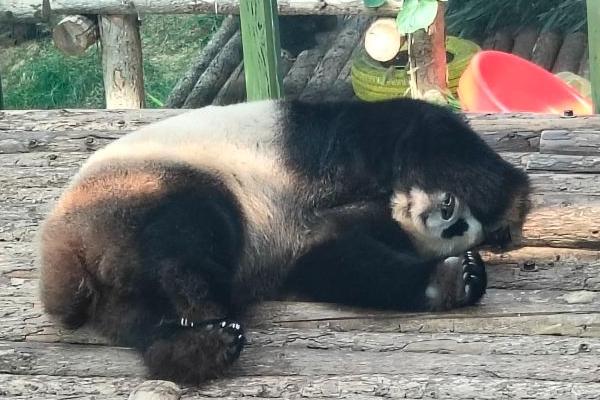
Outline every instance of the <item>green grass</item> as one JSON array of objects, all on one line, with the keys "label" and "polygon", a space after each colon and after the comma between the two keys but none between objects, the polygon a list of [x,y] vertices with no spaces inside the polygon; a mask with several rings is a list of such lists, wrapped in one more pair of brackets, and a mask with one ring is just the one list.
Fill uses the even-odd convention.
[{"label": "green grass", "polygon": [[[50,38],[31,42],[12,48],[0,49],[0,74],[2,78],[5,108],[12,109],[86,108],[104,108],[104,98],[100,50],[99,46],[92,46],[83,57],[68,57],[55,48]],[[147,107],[160,107],[172,88],[198,52],[202,48],[221,22],[222,18],[213,16],[148,16],[143,19],[141,30],[143,49],[145,86]]]}]

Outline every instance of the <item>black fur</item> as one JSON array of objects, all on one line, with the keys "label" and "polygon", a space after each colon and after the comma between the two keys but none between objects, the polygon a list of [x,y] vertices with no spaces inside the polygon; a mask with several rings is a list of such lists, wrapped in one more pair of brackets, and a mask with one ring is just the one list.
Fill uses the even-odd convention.
[{"label": "black fur", "polygon": [[[218,171],[202,170],[191,165],[163,160],[105,165],[78,184],[85,191],[101,192],[107,182],[126,180],[138,173],[153,176],[160,188],[138,196],[115,194],[92,203],[66,207],[47,218],[42,230],[42,298],[47,311],[74,328],[88,322],[118,343],[139,347],[153,376],[197,383],[223,374],[240,353],[244,339],[236,324],[250,304],[265,298],[278,298],[292,294],[315,300],[403,310],[445,309],[477,303],[485,291],[486,283],[484,264],[472,253],[460,255],[459,263],[425,258],[414,247],[410,237],[391,216],[390,199],[394,192],[420,187],[428,191],[441,190],[452,192],[465,201],[481,223],[492,226],[502,223],[515,198],[528,195],[527,177],[500,158],[457,116],[440,107],[413,100],[397,100],[371,104],[355,102],[313,104],[279,101],[281,134],[275,137],[279,156],[303,185],[279,199],[283,220],[276,223],[297,227],[289,249],[270,248],[257,254],[248,232],[257,221],[243,212],[242,205]],[[264,239],[269,246],[285,246],[275,232],[269,232]],[[444,297],[433,302],[426,291],[434,282]],[[521,223],[527,211],[527,201],[517,201],[517,218]],[[224,327],[210,321],[221,321],[227,321]],[[462,227],[451,233],[460,236]],[[182,319],[195,325],[177,323]]]}]

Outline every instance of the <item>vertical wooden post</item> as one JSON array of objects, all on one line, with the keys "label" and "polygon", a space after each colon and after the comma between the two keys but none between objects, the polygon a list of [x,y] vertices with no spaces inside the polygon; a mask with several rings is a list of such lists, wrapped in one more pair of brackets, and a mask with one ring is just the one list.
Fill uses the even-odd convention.
[{"label": "vertical wooden post", "polygon": [[142,52],[138,18],[134,15],[105,15],[99,17],[100,36],[102,48],[102,58],[104,85],[106,100],[106,108],[111,109],[119,108],[126,109],[138,109],[144,107],[144,89]]},{"label": "vertical wooden post", "polygon": [[600,113],[600,1],[596,0],[587,0],[588,37],[589,51],[590,76],[595,113]]},{"label": "vertical wooden post", "polygon": [[412,97],[422,98],[424,94],[431,90],[433,90],[445,93],[447,89],[447,70],[445,40],[445,26],[444,17],[445,9],[444,2],[438,0],[438,11],[435,19],[428,29],[420,29],[412,34],[410,36],[408,44],[409,48],[409,62],[411,74],[410,84]]},{"label": "vertical wooden post", "polygon": [[280,50],[279,27],[277,12],[277,0],[240,0],[240,15],[247,97],[248,101],[282,97],[282,78],[280,70]]}]

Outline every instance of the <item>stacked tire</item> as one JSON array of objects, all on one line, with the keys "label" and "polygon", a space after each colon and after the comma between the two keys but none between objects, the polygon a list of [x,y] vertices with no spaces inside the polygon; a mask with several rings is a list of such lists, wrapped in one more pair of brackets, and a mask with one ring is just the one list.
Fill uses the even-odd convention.
[{"label": "stacked tire", "polygon": [[[353,58],[351,71],[352,85],[356,96],[365,101],[376,101],[407,96],[409,92],[409,79],[405,66],[396,66],[388,67],[370,57],[362,47]],[[447,66],[448,70],[448,87],[453,95],[457,95],[456,91],[460,77],[468,65],[472,57],[481,50],[479,46],[473,42],[449,35],[446,40],[446,51],[450,56]]]}]

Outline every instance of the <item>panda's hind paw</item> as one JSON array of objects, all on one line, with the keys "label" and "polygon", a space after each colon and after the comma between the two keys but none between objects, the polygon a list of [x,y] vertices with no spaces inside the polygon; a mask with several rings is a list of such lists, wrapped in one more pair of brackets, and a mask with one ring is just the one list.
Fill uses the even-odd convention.
[{"label": "panda's hind paw", "polygon": [[239,356],[246,342],[244,331],[240,323],[227,319],[214,319],[195,322],[182,316],[179,323],[182,327],[194,329],[205,332],[209,335],[214,335],[219,337],[219,341],[222,345],[222,357],[224,362],[230,363],[236,360]]}]

